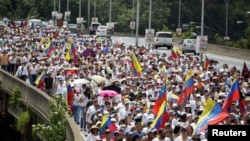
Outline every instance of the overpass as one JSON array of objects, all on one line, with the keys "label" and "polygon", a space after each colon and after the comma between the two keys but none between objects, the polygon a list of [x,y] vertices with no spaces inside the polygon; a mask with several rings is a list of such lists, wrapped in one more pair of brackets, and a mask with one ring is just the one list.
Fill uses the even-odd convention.
[{"label": "overpass", "polygon": [[[4,98],[2,107],[3,109],[7,109],[10,114],[17,118],[21,112],[21,108],[15,107],[17,108],[14,108],[10,105],[9,105],[7,100],[10,94],[11,95],[12,94],[12,90],[17,87],[21,90],[20,91],[22,99],[23,104],[25,104],[36,116],[36,120],[41,123],[49,123],[49,118],[50,112],[49,101],[53,99],[50,97],[45,93],[41,91],[27,83],[8,73],[1,69],[0,70],[0,84],[1,96]],[[66,125],[66,140],[69,141],[81,141],[84,139],[83,138],[79,130],[72,117],[65,115],[67,120]]]}]

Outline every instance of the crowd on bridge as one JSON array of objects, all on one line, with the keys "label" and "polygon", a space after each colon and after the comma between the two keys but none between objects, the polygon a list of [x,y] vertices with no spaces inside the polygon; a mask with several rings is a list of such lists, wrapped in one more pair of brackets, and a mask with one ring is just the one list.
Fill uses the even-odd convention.
[{"label": "crowd on bridge", "polygon": [[[56,29],[51,27],[43,28],[30,29],[22,25],[12,28],[8,26],[0,27],[0,62],[1,68],[42,91],[51,96],[62,95],[69,105],[75,121],[80,127],[81,132],[87,133],[86,141],[95,141],[99,140],[110,141],[206,141],[208,133],[207,128],[207,124],[232,125],[250,125],[250,74],[245,64],[243,68],[230,67],[228,64],[222,64],[215,60],[209,60],[209,56],[205,56],[201,61],[198,57],[182,54],[174,51],[170,54],[163,53],[159,54],[155,48],[126,46],[123,42],[81,34],[78,35],[70,34],[66,28]],[[211,112],[212,108],[217,108],[216,112]],[[209,111],[207,107],[211,108]]]}]

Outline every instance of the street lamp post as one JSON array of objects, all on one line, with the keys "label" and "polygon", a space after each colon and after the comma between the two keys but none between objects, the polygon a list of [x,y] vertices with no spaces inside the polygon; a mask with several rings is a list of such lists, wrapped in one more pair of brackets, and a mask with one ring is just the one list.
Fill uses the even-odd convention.
[{"label": "street lamp post", "polygon": [[178,22],[178,28],[180,28],[181,16],[181,0],[179,0],[179,9]]},{"label": "street lamp post", "polygon": [[178,28],[176,30],[177,35],[180,35],[181,33],[181,0],[179,0],[179,6],[178,19]]},{"label": "street lamp post", "polygon": [[138,40],[139,26],[139,10],[140,4],[140,0],[137,0],[137,5],[136,18],[136,39],[135,46],[138,47]]},{"label": "street lamp post", "polygon": [[79,0],[79,19],[81,16],[81,0]]},{"label": "street lamp post", "polygon": [[225,0],[226,8],[226,18],[225,29],[226,27],[225,31],[225,35],[224,40],[229,40],[228,31],[228,5],[230,0]]},{"label": "street lamp post", "polygon": [[[149,9],[149,30],[151,30],[151,26],[152,16],[152,0],[150,0]],[[148,49],[150,49],[150,42],[148,45]]]},{"label": "street lamp post", "polygon": [[70,21],[70,17],[71,13],[69,10],[69,0],[67,0],[67,12],[66,10],[64,16],[65,16],[64,20],[65,18],[65,21]]},{"label": "street lamp post", "polygon": [[[132,7],[132,21],[134,24],[135,14],[135,7],[134,0],[133,0]],[[132,30],[132,36],[134,32],[134,31],[133,27]]]},{"label": "street lamp post", "polygon": [[202,0],[202,7],[201,20],[201,36],[205,35],[204,34],[204,6],[205,0]]},{"label": "street lamp post", "polygon": [[151,25],[152,17],[151,19],[152,11],[152,0],[150,0],[149,11],[149,29],[151,29]]},{"label": "street lamp post", "polygon": [[[204,10],[205,0],[202,0],[202,7],[201,12],[202,10],[201,15],[201,37],[203,37],[204,33]],[[200,60],[202,63],[203,58],[203,54],[201,51],[200,56]]]},{"label": "street lamp post", "polygon": [[88,0],[88,28],[90,25],[90,0]]},{"label": "street lamp post", "polygon": [[54,11],[56,11],[56,0],[54,0]]},{"label": "street lamp post", "polygon": [[67,0],[67,11],[69,11],[69,0]]},{"label": "street lamp post", "polygon": [[112,0],[108,1],[110,2],[109,5],[109,23],[111,24],[112,19],[111,21],[112,13]]},{"label": "street lamp post", "polygon": [[96,0],[94,0],[94,17],[96,17]]},{"label": "street lamp post", "polygon": [[59,0],[58,5],[59,9],[58,10],[59,14],[61,11],[60,12],[61,8],[61,0]]}]

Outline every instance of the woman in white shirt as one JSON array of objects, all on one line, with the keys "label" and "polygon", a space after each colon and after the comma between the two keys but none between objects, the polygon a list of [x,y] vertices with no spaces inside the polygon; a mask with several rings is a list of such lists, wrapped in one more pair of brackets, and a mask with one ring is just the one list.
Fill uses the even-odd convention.
[{"label": "woman in white shirt", "polygon": [[73,107],[74,119],[77,124],[79,124],[79,120],[80,122],[79,117],[79,113],[80,115],[79,110],[79,102],[81,97],[80,92],[80,90],[77,90],[74,96],[73,105]]},{"label": "woman in white shirt", "polygon": [[26,81],[26,79],[28,76],[28,72],[27,67],[24,61],[22,63],[21,61],[21,66],[19,66],[16,72],[15,76],[16,76],[21,79],[21,80]]},{"label": "woman in white shirt", "polygon": [[86,118],[85,112],[86,114],[86,109],[85,108],[88,101],[89,101],[86,95],[84,94],[86,93],[81,93],[81,96],[79,104],[80,106],[79,105],[80,109],[80,112],[81,110],[80,115],[80,126],[81,130],[85,130],[86,128],[86,120],[85,116]]},{"label": "woman in white shirt", "polygon": [[90,132],[87,137],[86,140],[87,141],[96,141],[96,138],[98,138],[98,127],[95,125],[93,125],[90,130]]},{"label": "woman in white shirt", "polygon": [[34,83],[37,77],[38,70],[36,66],[36,64],[37,63],[33,62],[29,69],[30,79],[30,84],[35,86],[35,83]]}]

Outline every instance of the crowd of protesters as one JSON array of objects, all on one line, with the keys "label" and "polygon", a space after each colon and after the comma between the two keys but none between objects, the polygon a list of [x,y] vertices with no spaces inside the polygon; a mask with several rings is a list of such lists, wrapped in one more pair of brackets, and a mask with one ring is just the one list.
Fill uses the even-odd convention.
[{"label": "crowd of protesters", "polygon": [[[72,106],[73,115],[76,123],[80,126],[80,130],[87,134],[86,141],[94,141],[98,140],[115,141],[207,141],[207,130],[200,133],[194,133],[199,117],[205,108],[207,100],[210,98],[218,104],[222,106],[230,90],[236,74],[239,83],[240,93],[246,102],[245,107],[245,111],[241,112],[238,100],[232,103],[229,116],[219,124],[228,125],[250,125],[250,80],[249,75],[242,75],[240,70],[235,67],[229,68],[228,64],[221,64],[217,61],[210,61],[208,66],[204,69],[204,62],[197,57],[189,55],[181,55],[178,57],[171,57],[171,54],[164,53],[160,54],[153,48],[127,46],[123,43],[118,41],[111,41],[111,39],[100,39],[93,36],[82,35],[70,36],[67,29],[42,28],[30,29],[22,25],[14,28],[7,26],[1,27],[0,62],[1,68],[6,71],[27,82],[52,96],[62,94],[65,99],[68,93],[67,84],[67,80],[71,84],[71,88],[74,92],[74,96]],[[161,89],[165,84],[165,80],[167,80],[166,91],[167,96],[173,94],[178,97],[175,99],[168,98],[168,108],[169,120],[164,124],[164,128],[157,129],[152,127],[152,124],[158,115],[151,112],[155,105]],[[185,86],[186,77],[188,70],[192,70],[192,76],[194,80],[194,90],[182,104],[177,102]],[[99,94],[106,86],[113,86],[120,90],[116,96],[100,96]],[[135,52],[137,60],[142,68],[140,75],[135,74],[131,66],[132,62],[131,57],[131,52]],[[68,45],[69,40],[73,40],[76,51],[76,58],[67,59]],[[36,80],[45,72],[46,77],[42,86],[38,86]],[[100,133],[103,128],[105,116],[108,116],[108,120],[113,127],[106,127],[104,132]],[[77,79],[86,79],[90,83],[78,84],[72,83]],[[49,39],[53,48],[48,52],[45,51]],[[65,73],[65,68],[71,68],[78,71],[71,73]],[[92,76],[99,76],[104,80],[91,80]],[[86,55],[85,50],[92,50],[91,55]]]}]

